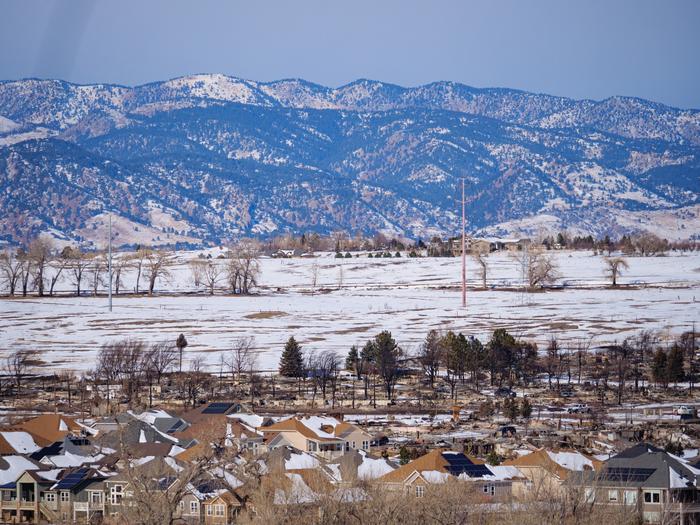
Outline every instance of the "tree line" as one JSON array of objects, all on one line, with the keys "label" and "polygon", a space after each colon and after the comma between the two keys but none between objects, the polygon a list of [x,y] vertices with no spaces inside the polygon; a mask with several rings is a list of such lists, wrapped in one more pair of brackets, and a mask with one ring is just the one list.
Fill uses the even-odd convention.
[{"label": "tree line", "polygon": [[[9,296],[36,294],[41,297],[55,295],[57,284],[61,279],[70,283],[74,296],[89,294],[95,296],[109,286],[108,259],[105,251],[86,251],[76,247],[67,246],[59,251],[53,241],[45,237],[37,237],[30,242],[26,248],[8,249],[0,253],[0,281],[4,286]],[[231,294],[250,294],[257,285],[260,274],[259,247],[254,243],[243,242],[231,247],[221,261],[202,257],[190,263],[193,285],[213,295],[215,289],[223,285]],[[134,252],[118,252],[112,256],[112,289],[115,296],[125,292],[125,276],[130,273],[133,277],[133,288],[128,292],[153,294],[159,282],[168,282],[172,277],[172,269],[176,262],[175,253],[169,250],[138,247]]]}]

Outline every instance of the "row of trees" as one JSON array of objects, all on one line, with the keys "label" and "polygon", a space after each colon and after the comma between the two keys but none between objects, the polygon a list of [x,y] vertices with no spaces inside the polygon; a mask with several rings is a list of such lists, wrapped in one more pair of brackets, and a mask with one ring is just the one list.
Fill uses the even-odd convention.
[{"label": "row of trees", "polygon": [[[88,290],[95,296],[101,288],[109,286],[107,255],[102,251],[86,251],[68,246],[59,251],[49,238],[39,237],[30,242],[27,249],[6,250],[0,254],[0,280],[10,296],[21,295],[26,296],[30,293],[53,296],[58,282],[63,279],[70,283],[77,297]],[[257,285],[260,273],[259,249],[256,243],[242,243],[230,249],[223,262],[204,258],[193,261],[190,266],[193,281],[197,287],[202,287],[213,294],[215,288],[225,282],[232,294],[249,294]],[[152,295],[159,281],[167,281],[171,278],[175,257],[171,251],[140,248],[133,252],[114,254],[112,262],[112,280],[113,292],[118,295],[124,290],[124,277],[129,272],[135,275],[133,292],[137,294],[143,291],[142,284],[145,280],[145,291]]]},{"label": "row of trees", "polygon": [[256,243],[243,242],[229,251],[226,258],[222,260],[201,258],[190,262],[189,265],[193,283],[197,287],[204,287],[210,295],[214,295],[216,288],[224,284],[232,294],[240,294],[247,295],[257,286],[261,270],[259,259],[259,249]]},{"label": "row of trees", "polygon": [[[403,352],[389,331],[383,331],[367,342],[360,351],[357,347],[353,346],[346,360],[346,368],[354,370],[357,380],[363,380],[365,400],[369,395],[370,384],[374,391],[373,399],[376,403],[376,385],[381,384],[388,400],[393,399],[396,385],[402,371]],[[301,347],[294,337],[290,337],[285,346],[280,361],[279,370],[280,376],[297,379],[301,389],[301,382],[308,380],[312,381],[314,397],[318,388],[325,400],[329,388],[334,399],[341,365],[338,357],[332,353],[317,354],[313,352],[304,355]]]}]

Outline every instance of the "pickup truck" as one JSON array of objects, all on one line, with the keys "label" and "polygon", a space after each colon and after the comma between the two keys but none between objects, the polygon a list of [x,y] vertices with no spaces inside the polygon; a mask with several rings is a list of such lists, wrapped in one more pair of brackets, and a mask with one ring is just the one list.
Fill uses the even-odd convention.
[{"label": "pickup truck", "polygon": [[567,408],[567,413],[571,414],[590,413],[591,411],[590,407],[588,405],[584,404],[574,404]]}]

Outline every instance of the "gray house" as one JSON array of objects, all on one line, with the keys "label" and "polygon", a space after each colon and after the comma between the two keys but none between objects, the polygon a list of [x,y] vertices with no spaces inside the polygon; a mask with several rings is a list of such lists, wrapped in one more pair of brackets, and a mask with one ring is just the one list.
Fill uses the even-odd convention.
[{"label": "gray house", "polygon": [[625,450],[607,461],[599,472],[580,472],[570,478],[567,483],[582,489],[583,497],[588,504],[610,506],[610,512],[620,511],[627,513],[636,512],[644,523],[678,523],[682,525],[700,524],[700,494],[699,489],[700,471],[684,460],[650,444],[642,443]]}]

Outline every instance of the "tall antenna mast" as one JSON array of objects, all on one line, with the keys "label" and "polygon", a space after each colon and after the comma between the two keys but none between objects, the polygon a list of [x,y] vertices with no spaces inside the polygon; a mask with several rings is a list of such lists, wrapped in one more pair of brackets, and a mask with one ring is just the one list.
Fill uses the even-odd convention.
[{"label": "tall antenna mast", "polygon": [[108,226],[108,272],[109,276],[108,278],[109,282],[108,293],[108,308],[111,313],[112,311],[112,226],[111,211],[108,216],[109,217]]},{"label": "tall antenna mast", "polygon": [[466,309],[466,244],[465,240],[466,230],[465,196],[465,181],[462,177],[462,236],[461,240],[462,260],[462,268],[461,272],[462,280],[462,307]]}]

